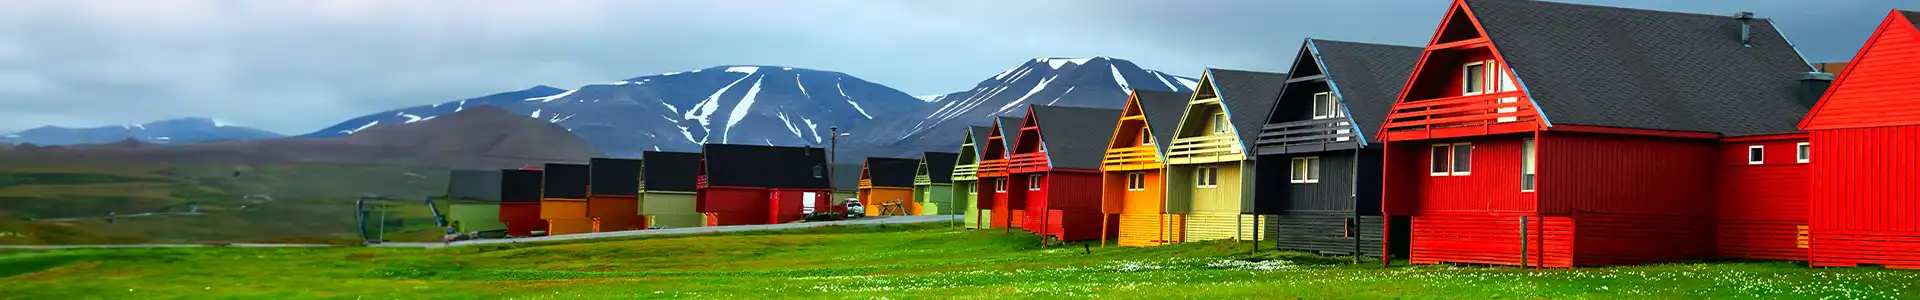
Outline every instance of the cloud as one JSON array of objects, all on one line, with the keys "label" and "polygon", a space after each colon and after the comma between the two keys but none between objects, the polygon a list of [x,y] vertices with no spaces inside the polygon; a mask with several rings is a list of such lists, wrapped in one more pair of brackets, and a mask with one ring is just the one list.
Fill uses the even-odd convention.
[{"label": "cloud", "polygon": [[[284,133],[305,133],[348,118],[380,110],[472,97],[540,84],[567,87],[644,75],[730,64],[766,64],[840,71],[922,95],[960,90],[1031,57],[1105,55],[1129,59],[1145,67],[1192,76],[1206,66],[1275,71],[1284,70],[1303,37],[1406,44],[1423,44],[1442,14],[1446,1],[1086,0],[1058,1],[671,1],[571,0],[562,1],[444,0],[385,1],[73,0],[0,2],[0,104],[0,128],[27,128],[44,125],[96,126],[192,116],[209,117]],[[1894,1],[1828,1],[1760,0],[1735,2],[1638,0],[1607,5],[1728,14],[1746,9],[1778,20],[1812,60],[1847,60]]]}]

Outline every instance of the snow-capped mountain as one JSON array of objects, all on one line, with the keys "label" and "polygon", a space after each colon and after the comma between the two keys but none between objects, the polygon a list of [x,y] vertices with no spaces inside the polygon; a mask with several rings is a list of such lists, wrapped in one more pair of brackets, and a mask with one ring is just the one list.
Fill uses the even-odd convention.
[{"label": "snow-capped mountain", "polygon": [[1122,107],[1131,88],[1190,92],[1197,83],[1196,79],[1141,68],[1130,61],[1108,57],[1076,58],[1037,58],[981,81],[973,89],[946,94],[930,106],[916,112],[882,119],[855,130],[854,144],[871,145],[890,150],[869,155],[901,155],[918,151],[955,151],[961,141],[960,135],[967,126],[989,124],[992,116],[1021,114],[1030,104],[1114,108]]},{"label": "snow-capped mountain", "polygon": [[0,135],[0,142],[17,144],[28,143],[44,146],[86,144],[118,142],[130,139],[146,143],[169,144],[191,143],[215,140],[256,140],[282,137],[282,135],[259,129],[224,124],[209,118],[179,118],[139,124],[81,128],[72,128],[53,126],[48,126]]},{"label": "snow-capped mountain", "polygon": [[829,136],[829,127],[856,128],[875,118],[920,110],[929,103],[897,90],[842,73],[775,66],[722,66],[705,69],[645,76],[565,90],[543,86],[463,100],[398,109],[355,118],[307,135],[311,137],[337,137],[378,126],[429,121],[435,117],[478,105],[491,105],[563,126],[611,156],[634,157],[646,150],[697,151],[702,143],[797,145],[822,145]]}]

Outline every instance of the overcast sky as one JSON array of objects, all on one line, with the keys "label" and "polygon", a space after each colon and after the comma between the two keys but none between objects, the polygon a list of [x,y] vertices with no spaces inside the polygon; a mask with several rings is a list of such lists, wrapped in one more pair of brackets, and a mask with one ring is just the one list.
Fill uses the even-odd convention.
[{"label": "overcast sky", "polygon": [[[90,126],[137,123],[176,117],[206,117],[287,134],[303,134],[351,117],[393,108],[467,98],[543,84],[566,88],[645,75],[733,64],[779,65],[844,72],[918,95],[958,91],[1033,57],[1109,56],[1131,60],[1147,68],[1194,77],[1204,67],[1283,71],[1304,37],[1416,45],[1425,43],[1449,2],[1442,0],[1065,0],[1057,1],[1001,0],[907,1],[879,0],[778,1],[559,0],[544,1],[444,0],[229,1],[211,0],[0,0],[0,129],[23,129],[45,125]],[[1847,60],[1898,0],[1586,0],[1593,4],[1728,15],[1744,9],[1775,20],[1811,61]]]}]

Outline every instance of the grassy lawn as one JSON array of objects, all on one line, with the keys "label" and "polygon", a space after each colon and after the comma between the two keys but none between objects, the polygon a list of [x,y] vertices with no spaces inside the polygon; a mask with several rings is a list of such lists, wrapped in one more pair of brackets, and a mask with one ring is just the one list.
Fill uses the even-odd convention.
[{"label": "grassy lawn", "polygon": [[473,246],[438,249],[333,248],[329,249],[250,249],[234,248],[31,251],[0,252],[0,298],[67,299],[104,298],[197,298],[276,299],[321,298],[437,299],[824,298],[1082,298],[1092,296],[1116,298],[1444,298],[1448,299],[1533,298],[1661,299],[1737,298],[1754,299],[1887,299],[1920,297],[1920,272],[1860,268],[1810,270],[1797,264],[1771,262],[1674,264],[1632,267],[1553,270],[1422,265],[1380,268],[1377,262],[1354,265],[1344,258],[1267,251],[1248,255],[1249,244],[1226,242],[1196,243],[1154,248],[1092,248],[1090,254],[1080,244],[1041,249],[1031,236],[990,231],[957,232],[940,225],[822,227],[791,231],[653,237],[585,242]]},{"label": "grassy lawn", "polygon": [[[416,199],[445,192],[447,171],[422,168],[297,164],[243,165],[211,164],[45,164],[0,166],[0,244],[68,244],[222,242],[304,242],[335,243],[355,240],[352,203],[357,195],[372,193],[399,199]],[[388,239],[404,241],[437,241],[439,234],[426,207],[408,202],[391,211]],[[116,213],[122,216],[148,212],[185,213],[191,203],[198,203],[200,215],[165,215],[122,218],[112,224],[100,219],[49,221],[28,220],[96,217]]]}]

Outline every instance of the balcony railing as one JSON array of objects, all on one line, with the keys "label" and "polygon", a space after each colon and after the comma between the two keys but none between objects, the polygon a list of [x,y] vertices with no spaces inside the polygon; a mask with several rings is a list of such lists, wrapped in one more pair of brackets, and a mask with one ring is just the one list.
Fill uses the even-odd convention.
[{"label": "balcony railing", "polygon": [[708,186],[708,177],[704,175],[700,175],[696,177],[696,186],[699,187],[703,187]]},{"label": "balcony railing", "polygon": [[[1389,115],[1384,128],[1385,132],[1414,131],[1481,126],[1501,125],[1505,123],[1531,123],[1539,116],[1521,91],[1509,91],[1467,96],[1452,97],[1415,101],[1398,104]],[[1502,102],[1503,98],[1509,101]]]},{"label": "balcony railing", "polygon": [[1257,148],[1300,146],[1354,141],[1359,138],[1359,133],[1354,131],[1354,126],[1345,118],[1329,118],[1268,124],[1264,125],[1256,143]]},{"label": "balcony railing", "polygon": [[1103,166],[1112,167],[1134,165],[1142,165],[1160,163],[1156,147],[1150,145],[1148,146],[1143,146],[1120,148],[1109,148],[1102,160]]},{"label": "balcony railing", "polygon": [[1049,167],[1048,160],[1045,152],[1037,152],[1035,153],[1018,153],[1011,159],[1008,167],[1010,172],[1022,172],[1043,171]]},{"label": "balcony railing", "polygon": [[917,175],[914,181],[914,185],[928,185],[932,184],[931,176],[926,175]]},{"label": "balcony railing", "polygon": [[1171,158],[1181,158],[1206,155],[1215,155],[1235,153],[1240,150],[1238,138],[1234,135],[1228,134],[1212,135],[1176,139],[1170,147],[1168,155]]},{"label": "balcony railing", "polygon": [[991,160],[983,160],[979,165],[978,171],[976,173],[976,177],[1003,177],[1007,176],[1008,159],[993,159]]},{"label": "balcony railing", "polygon": [[872,179],[861,179],[858,184],[859,189],[860,188],[869,188],[873,186],[871,180]]},{"label": "balcony railing", "polygon": [[956,165],[953,172],[952,177],[953,180],[976,180],[976,173],[978,169],[978,163],[974,164]]}]

